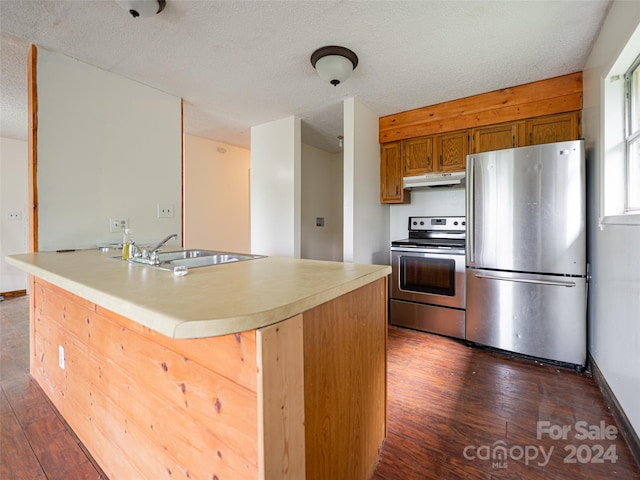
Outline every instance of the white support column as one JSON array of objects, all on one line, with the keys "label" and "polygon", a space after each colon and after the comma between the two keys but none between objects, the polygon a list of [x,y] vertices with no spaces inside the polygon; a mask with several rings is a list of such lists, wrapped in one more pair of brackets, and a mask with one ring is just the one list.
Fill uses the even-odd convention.
[{"label": "white support column", "polygon": [[344,249],[344,261],[367,264],[389,264],[389,206],[380,204],[379,197],[380,173],[380,150],[378,133],[379,129],[378,117],[365,106],[353,98],[347,98],[344,102]]},{"label": "white support column", "polygon": [[251,133],[251,252],[261,254],[300,257],[301,179],[301,123],[299,118],[292,116],[284,119],[253,127]]}]

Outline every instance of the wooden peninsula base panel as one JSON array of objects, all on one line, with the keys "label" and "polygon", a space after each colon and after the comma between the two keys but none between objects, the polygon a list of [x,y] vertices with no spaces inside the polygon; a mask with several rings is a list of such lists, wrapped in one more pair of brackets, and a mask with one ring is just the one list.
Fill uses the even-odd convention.
[{"label": "wooden peninsula base panel", "polygon": [[194,339],[172,339],[37,278],[32,281],[31,350],[31,373],[110,479],[195,479],[218,480],[259,479],[332,479],[367,480],[373,475],[386,431],[386,340],[387,336],[386,277],[283,321],[257,330],[222,336]]}]

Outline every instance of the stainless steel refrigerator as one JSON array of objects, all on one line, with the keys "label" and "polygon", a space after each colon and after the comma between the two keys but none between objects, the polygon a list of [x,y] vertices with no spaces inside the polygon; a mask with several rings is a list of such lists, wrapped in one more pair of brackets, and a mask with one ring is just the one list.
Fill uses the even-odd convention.
[{"label": "stainless steel refrigerator", "polygon": [[577,140],[467,155],[466,206],[467,210],[466,279],[466,340],[508,351],[548,360],[580,366],[586,365],[586,299],[587,293],[585,175],[584,149],[583,140]]}]

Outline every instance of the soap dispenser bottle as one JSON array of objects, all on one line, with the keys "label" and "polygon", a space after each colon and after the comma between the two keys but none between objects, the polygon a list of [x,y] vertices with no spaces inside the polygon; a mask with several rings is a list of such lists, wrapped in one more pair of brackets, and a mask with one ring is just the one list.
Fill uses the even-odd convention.
[{"label": "soap dispenser bottle", "polygon": [[131,248],[133,241],[131,234],[131,230],[129,228],[125,228],[123,241],[122,254],[122,260],[127,260],[130,258]]}]

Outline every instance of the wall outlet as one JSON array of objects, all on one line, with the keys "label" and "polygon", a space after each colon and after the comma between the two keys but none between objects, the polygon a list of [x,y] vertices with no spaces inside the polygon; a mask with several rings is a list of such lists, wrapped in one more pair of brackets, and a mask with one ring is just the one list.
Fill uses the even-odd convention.
[{"label": "wall outlet", "polygon": [[65,360],[64,347],[61,345],[59,345],[58,350],[59,357],[58,360],[59,367],[63,370],[65,369]]},{"label": "wall outlet", "polygon": [[323,217],[316,217],[316,226],[319,227],[324,227],[325,223],[325,218]]},{"label": "wall outlet", "polygon": [[157,217],[160,218],[173,218],[175,215],[175,209],[174,204],[158,204],[157,207]]},{"label": "wall outlet", "polygon": [[123,232],[129,226],[128,219],[129,218],[113,217],[109,218],[110,228],[110,233],[116,233]]},{"label": "wall outlet", "polygon": [[10,211],[12,212],[8,212],[7,217],[8,220],[14,221],[18,221],[22,220],[22,212],[20,211]]}]

